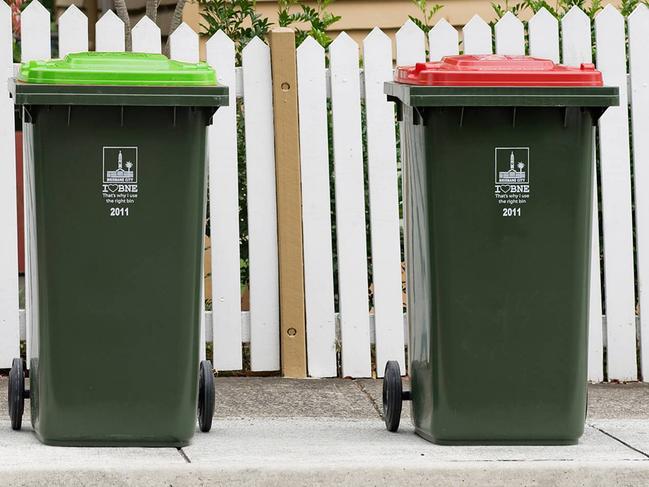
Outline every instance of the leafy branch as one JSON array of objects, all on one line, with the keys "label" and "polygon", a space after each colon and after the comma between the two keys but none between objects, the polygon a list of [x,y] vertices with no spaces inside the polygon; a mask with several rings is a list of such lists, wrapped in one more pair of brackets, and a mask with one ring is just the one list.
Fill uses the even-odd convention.
[{"label": "leafy branch", "polygon": [[[333,41],[327,33],[327,29],[342,18],[326,10],[333,0],[318,0],[315,8],[305,4],[300,0],[279,0],[278,5],[278,23],[280,27],[287,27],[294,26],[296,33],[296,44],[299,45],[307,36],[311,36],[325,48]],[[300,29],[299,24],[308,24],[308,30]],[[300,8],[299,12],[291,12],[291,7],[296,6]]]},{"label": "leafy branch", "polygon": [[204,22],[200,25],[204,33],[210,36],[221,30],[235,42],[235,48],[237,63],[241,64],[241,51],[255,36],[265,40],[272,24],[267,18],[257,13],[255,0],[198,0],[201,7],[201,15]]},{"label": "leafy branch", "polygon": [[408,14],[409,19],[413,22],[423,31],[427,34],[433,27],[432,19],[437,12],[442,9],[443,5],[435,4],[428,6],[428,0],[412,0],[412,3],[417,7],[421,14],[421,19]]}]

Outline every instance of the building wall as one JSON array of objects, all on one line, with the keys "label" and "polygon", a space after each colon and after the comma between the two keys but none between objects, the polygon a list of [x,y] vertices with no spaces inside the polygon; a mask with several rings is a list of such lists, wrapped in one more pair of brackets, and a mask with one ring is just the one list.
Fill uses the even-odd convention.
[{"label": "building wall", "polygon": [[[377,26],[393,38],[396,32],[411,15],[421,18],[421,14],[411,0],[336,0],[327,8],[331,12],[342,17],[340,21],[331,27],[332,38],[340,32],[345,31],[357,41],[361,42],[373,27]],[[438,2],[445,6],[434,16],[433,23],[443,17],[457,27],[463,26],[473,15],[478,14],[486,20],[491,20],[493,16],[493,11],[490,0],[448,0]],[[274,24],[277,20],[277,0],[257,0],[257,10],[270,19]],[[200,32],[200,17],[197,4],[188,3],[185,12],[185,21],[195,29]],[[306,2],[314,7],[314,2]]]}]

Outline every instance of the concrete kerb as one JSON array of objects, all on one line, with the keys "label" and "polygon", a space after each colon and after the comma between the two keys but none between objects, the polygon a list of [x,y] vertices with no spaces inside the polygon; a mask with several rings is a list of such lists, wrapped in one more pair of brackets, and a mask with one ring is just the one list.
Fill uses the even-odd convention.
[{"label": "concrete kerb", "polygon": [[649,390],[647,386],[595,387],[598,391],[591,395],[592,410],[584,436],[578,445],[562,447],[444,447],[428,443],[415,435],[410,420],[404,415],[399,433],[387,433],[379,414],[381,382],[376,380],[304,380],[227,378],[217,380],[217,414],[211,434],[196,434],[193,444],[180,450],[169,448],[54,448],[41,445],[30,430],[29,419],[25,417],[25,430],[18,433],[11,431],[6,411],[5,397],[6,379],[0,379],[0,485],[202,485],[218,483],[241,485],[356,485],[360,484],[383,485],[521,485],[649,485],[649,417],[642,412]]}]

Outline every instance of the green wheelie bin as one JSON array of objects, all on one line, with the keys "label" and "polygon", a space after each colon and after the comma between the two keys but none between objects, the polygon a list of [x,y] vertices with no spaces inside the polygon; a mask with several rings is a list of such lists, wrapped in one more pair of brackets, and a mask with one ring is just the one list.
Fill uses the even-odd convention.
[{"label": "green wheelie bin", "polygon": [[401,121],[404,170],[404,210],[411,391],[403,391],[398,363],[391,362],[386,366],[383,397],[387,429],[397,431],[403,400],[411,400],[414,429],[422,437],[439,444],[574,444],[583,433],[587,399],[587,333],[594,163],[593,159],[594,125],[607,107],[618,105],[618,88],[603,86],[601,74],[589,63],[576,68],[557,65],[549,60],[521,56],[467,55],[446,57],[442,61],[398,68],[393,82],[386,83],[385,92],[396,104]]},{"label": "green wheelie bin", "polygon": [[217,108],[228,104],[228,88],[217,85],[215,72],[205,63],[192,64],[173,61],[160,54],[87,52],[67,55],[63,60],[25,62],[10,88],[16,104],[21,106],[25,131],[25,159],[28,266],[29,390],[25,387],[26,368],[21,359],[14,359],[8,387],[12,427],[20,430],[25,398],[30,398],[32,428],[43,443],[54,445],[125,446],[180,446],[188,444],[195,431],[197,412],[201,430],[209,432],[214,408],[213,369],[208,361],[199,362],[203,241],[206,200],[206,130]]}]

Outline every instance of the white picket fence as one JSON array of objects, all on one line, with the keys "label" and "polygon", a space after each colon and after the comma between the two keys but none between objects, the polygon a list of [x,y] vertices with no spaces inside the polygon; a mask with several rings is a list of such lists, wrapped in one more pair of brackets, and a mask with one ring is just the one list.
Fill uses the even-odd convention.
[{"label": "white picket fence", "polygon": [[[359,69],[359,46],[344,32],[329,47],[330,71],[325,66],[326,51],[310,37],[297,50],[303,207],[308,366],[309,376],[324,377],[337,375],[337,343],[341,349],[342,376],[365,377],[371,374],[371,342],[376,344],[376,366],[380,374],[387,359],[399,360],[404,370],[406,333],[403,325],[398,208],[395,111],[383,94],[383,82],[392,78],[393,56],[391,40],[377,27],[362,42],[363,69]],[[233,370],[242,368],[242,339],[250,342],[252,371],[276,370],[280,368],[274,149],[270,50],[262,40],[254,39],[244,48],[241,67],[235,67],[234,43],[220,31],[207,42],[207,61],[215,68],[220,82],[232,87],[229,107],[218,110],[209,133],[209,157],[212,239],[213,310],[207,321],[206,339],[213,342],[216,369]],[[631,179],[631,154],[634,162],[636,252],[639,308],[649,309],[649,294],[642,285],[649,279],[649,191],[649,138],[642,133],[649,128],[649,56],[643,48],[649,44],[649,9],[641,4],[628,19],[630,69],[632,146],[629,135],[624,17],[610,4],[595,19],[596,62],[607,84],[620,87],[621,106],[608,110],[599,123],[598,155],[601,169],[601,199],[593,209],[593,226],[589,358],[589,380],[632,380],[649,376],[649,317],[636,316]],[[508,12],[493,29],[477,15],[464,27],[462,44],[457,31],[443,19],[426,35],[410,20],[396,33],[396,61],[402,65],[440,59],[443,55],[492,53],[494,43],[497,54],[529,54],[576,66],[594,61],[589,16],[574,6],[560,21],[543,9],[528,22],[529,51],[525,51],[525,24]],[[0,171],[0,368],[9,366],[11,358],[18,354],[19,330],[13,132],[13,107],[2,75],[0,85]],[[250,270],[250,313],[241,313],[240,290],[237,159],[235,97],[244,98]],[[22,61],[50,58],[50,13],[34,0],[22,14]],[[59,20],[59,55],[88,49],[86,16],[72,5]],[[361,103],[365,99],[374,308],[369,313]],[[335,310],[327,112],[328,97],[332,108],[339,310]],[[110,11],[96,24],[96,47],[102,51],[124,51],[124,24]],[[175,60],[198,61],[198,35],[184,24],[171,35],[170,54]],[[146,17],[133,28],[133,51],[161,52],[160,29]],[[10,12],[4,2],[0,2],[0,73],[12,74]],[[602,209],[604,265],[600,270],[598,203]],[[637,337],[642,366],[637,370]],[[601,280],[606,291],[601,297]]]}]

